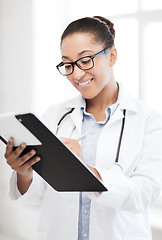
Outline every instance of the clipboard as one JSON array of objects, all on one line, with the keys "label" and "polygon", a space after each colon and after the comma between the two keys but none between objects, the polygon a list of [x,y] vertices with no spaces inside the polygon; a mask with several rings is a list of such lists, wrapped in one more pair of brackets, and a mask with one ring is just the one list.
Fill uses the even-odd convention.
[{"label": "clipboard", "polygon": [[[33,165],[33,169],[50,185],[57,191],[73,191],[85,191],[92,192],[96,191],[98,192],[107,191],[107,188],[103,184],[87,166],[71,151],[32,113],[26,113],[28,114],[14,115],[14,120],[18,121],[18,128],[23,127],[29,133],[37,139],[38,144],[33,145],[27,144],[27,146],[22,153],[22,155],[26,153],[32,149],[36,149],[36,155],[40,156],[41,160]],[[0,141],[1,139],[6,145],[8,140],[7,138],[6,140],[2,134],[1,123],[1,117],[0,119]],[[16,140],[19,134],[17,130],[17,136],[12,136]],[[9,121],[8,121],[6,125],[6,129],[8,127]],[[21,138],[21,142],[25,141]],[[11,117],[10,122],[13,121]],[[5,131],[3,127],[3,132]],[[3,119],[4,122],[4,116]]]}]

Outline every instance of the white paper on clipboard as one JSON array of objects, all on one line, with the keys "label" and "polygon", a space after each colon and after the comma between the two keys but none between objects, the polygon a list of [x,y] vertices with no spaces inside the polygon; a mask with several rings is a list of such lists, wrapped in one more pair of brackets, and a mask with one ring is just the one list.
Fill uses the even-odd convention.
[{"label": "white paper on clipboard", "polygon": [[17,146],[24,142],[28,145],[40,145],[42,144],[27,128],[16,118],[14,113],[6,113],[4,114],[0,114],[0,136],[2,136],[8,143],[9,138],[12,137],[14,138],[14,146]]}]

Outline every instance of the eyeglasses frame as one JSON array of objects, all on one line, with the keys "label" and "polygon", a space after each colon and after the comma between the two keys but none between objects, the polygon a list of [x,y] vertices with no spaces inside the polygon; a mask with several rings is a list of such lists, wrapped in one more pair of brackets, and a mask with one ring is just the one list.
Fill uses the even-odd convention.
[{"label": "eyeglasses frame", "polygon": [[[79,69],[84,70],[88,70],[94,67],[94,58],[103,54],[108,53],[109,49],[110,51],[110,46],[109,48],[104,49],[92,56],[86,56],[82,57],[77,60],[73,62],[65,62],[65,63],[63,62],[59,63],[56,67],[59,72],[64,76],[66,76],[71,75],[74,71],[74,65],[76,65]],[[92,67],[84,69],[79,66],[80,65],[76,63],[82,59],[87,58],[85,57],[90,57],[92,59],[92,63],[93,63]],[[60,67],[65,64],[71,64],[72,66],[72,72],[68,74],[62,74],[59,69],[59,67]]]}]

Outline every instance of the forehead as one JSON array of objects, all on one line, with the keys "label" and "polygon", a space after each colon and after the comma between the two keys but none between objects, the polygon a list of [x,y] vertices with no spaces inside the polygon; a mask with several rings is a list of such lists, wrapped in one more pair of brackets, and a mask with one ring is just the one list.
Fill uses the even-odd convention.
[{"label": "forehead", "polygon": [[63,39],[61,47],[61,52],[62,56],[66,56],[69,58],[77,57],[81,52],[88,50],[95,53],[96,51],[100,51],[102,48],[102,44],[97,43],[95,42],[93,34],[85,33],[76,33],[69,35]]}]

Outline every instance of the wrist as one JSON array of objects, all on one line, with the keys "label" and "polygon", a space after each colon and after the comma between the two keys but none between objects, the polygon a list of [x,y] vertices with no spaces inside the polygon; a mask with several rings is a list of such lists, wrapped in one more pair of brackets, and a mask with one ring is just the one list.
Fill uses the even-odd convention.
[{"label": "wrist", "polygon": [[17,172],[17,186],[19,191],[22,195],[26,193],[28,189],[32,182],[33,178],[33,174],[28,175],[24,175],[20,174]]},{"label": "wrist", "polygon": [[102,179],[99,173],[94,167],[88,166],[93,173],[101,180],[102,180]]},{"label": "wrist", "polygon": [[33,173],[27,174],[29,175],[24,175],[17,172],[17,181],[20,181],[18,180],[25,182],[31,182],[33,178]]}]

